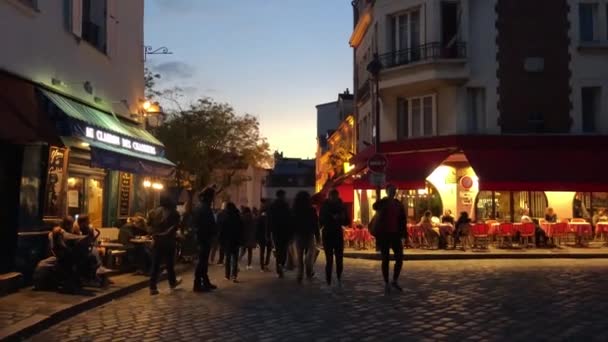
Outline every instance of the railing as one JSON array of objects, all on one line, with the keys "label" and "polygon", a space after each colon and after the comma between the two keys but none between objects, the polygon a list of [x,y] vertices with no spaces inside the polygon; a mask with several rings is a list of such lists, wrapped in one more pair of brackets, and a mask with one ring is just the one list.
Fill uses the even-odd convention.
[{"label": "railing", "polygon": [[397,66],[410,64],[415,62],[439,59],[462,59],[466,58],[466,43],[462,42],[459,42],[447,47],[438,42],[432,42],[412,48],[390,52],[380,55],[380,59],[383,68],[389,68]]}]

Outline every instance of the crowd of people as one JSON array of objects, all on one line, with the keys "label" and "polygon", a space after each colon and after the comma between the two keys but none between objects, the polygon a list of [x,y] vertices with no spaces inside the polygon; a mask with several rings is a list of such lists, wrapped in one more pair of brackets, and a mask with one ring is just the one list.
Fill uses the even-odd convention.
[{"label": "crowd of people", "polygon": [[[187,224],[195,233],[198,246],[198,260],[195,270],[193,292],[208,292],[218,288],[209,277],[209,266],[219,252],[218,264],[223,264],[226,280],[238,283],[239,262],[246,255],[246,270],[253,269],[254,250],[259,247],[259,269],[264,272],[269,272],[271,256],[275,258],[274,269],[279,279],[284,277],[285,271],[297,269],[296,279],[298,283],[315,278],[314,265],[322,247],[325,255],[325,281],[328,286],[342,287],[344,244],[343,228],[350,225],[351,221],[337,190],[331,190],[326,200],[318,207],[313,204],[311,194],[305,191],[299,192],[291,204],[287,202],[285,190],[278,190],[274,201],[262,200],[261,209],[244,207],[239,208],[232,202],[223,203],[220,211],[214,210],[215,188],[210,186],[198,194],[198,204],[186,215],[180,215],[174,200],[167,194],[161,195],[159,206],[148,213],[147,218],[136,216],[132,218],[120,229],[119,240],[127,246],[141,235],[146,236],[150,243],[145,245],[146,254],[135,262],[150,278],[149,285],[150,295],[159,294],[157,286],[162,264],[166,267],[168,281],[171,288],[177,287],[182,281],[175,274],[175,264],[178,233]],[[109,270],[102,265],[98,244],[99,230],[92,228],[86,215],[82,215],[74,222],[74,218],[66,217],[60,226],[54,228],[50,235],[54,272],[59,274],[63,287],[80,288],[83,279],[101,279]],[[382,272],[387,293],[392,289],[401,290],[398,281],[403,262],[403,244],[407,237],[405,212],[402,205],[395,197],[396,189],[390,185],[387,189],[388,196],[374,204],[376,214],[374,234],[382,256]],[[392,248],[395,255],[395,265],[392,281],[389,282],[389,253]],[[46,264],[41,261],[40,268]]]},{"label": "crowd of people", "polygon": [[[281,190],[277,191],[275,200],[271,202],[263,201],[260,210],[243,207],[239,210],[232,202],[227,202],[216,216],[213,210],[215,192],[214,188],[207,188],[199,194],[199,205],[194,209],[191,224],[197,233],[199,248],[198,262],[195,271],[193,292],[208,292],[218,288],[210,280],[208,273],[209,263],[214,260],[214,249],[219,249],[219,264],[224,263],[226,280],[238,282],[239,260],[247,253],[247,269],[251,269],[253,249],[259,246],[259,265],[261,271],[268,272],[271,255],[274,251],[276,275],[280,278],[284,278],[284,272],[291,266],[297,268],[297,282],[301,283],[305,279],[312,280],[315,275],[313,267],[322,246],[326,258],[325,273],[325,281],[328,286],[333,284],[335,266],[335,283],[338,288],[342,286],[344,243],[343,227],[350,225],[350,218],[337,190],[331,190],[326,199],[318,209],[313,204],[311,195],[303,190],[296,195],[292,205],[287,202],[285,192]],[[378,218],[378,228],[375,233],[378,239],[383,257],[382,268],[386,291],[393,289],[401,291],[398,281],[403,261],[403,239],[408,237],[404,234],[405,216],[403,207],[395,197],[395,187],[388,186],[388,197],[378,202],[375,208]],[[392,281],[389,283],[389,253],[391,248],[394,252],[396,261]],[[155,282],[151,282],[151,293],[156,294]]]}]

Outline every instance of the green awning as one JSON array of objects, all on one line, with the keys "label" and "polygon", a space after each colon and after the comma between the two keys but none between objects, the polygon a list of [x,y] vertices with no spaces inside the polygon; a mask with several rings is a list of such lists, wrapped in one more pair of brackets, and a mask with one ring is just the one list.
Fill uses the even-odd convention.
[{"label": "green awning", "polygon": [[68,116],[71,118],[101,129],[121,135],[125,137],[144,142],[159,146],[164,145],[150,133],[134,124],[123,122],[113,115],[83,104],[61,95],[39,88],[42,94],[52,102]]}]

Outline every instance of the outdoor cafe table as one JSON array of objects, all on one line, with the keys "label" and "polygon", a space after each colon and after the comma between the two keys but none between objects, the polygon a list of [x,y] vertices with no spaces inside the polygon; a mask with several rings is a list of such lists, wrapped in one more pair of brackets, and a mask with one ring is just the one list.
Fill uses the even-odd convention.
[{"label": "outdoor cafe table", "polygon": [[596,234],[600,234],[605,233],[603,234],[608,234],[608,222],[598,222],[596,225]]},{"label": "outdoor cafe table", "polygon": [[576,235],[576,245],[579,246],[584,246],[583,240],[585,237],[592,236],[593,233],[591,224],[586,222],[570,222],[568,226],[569,232],[575,233]]}]

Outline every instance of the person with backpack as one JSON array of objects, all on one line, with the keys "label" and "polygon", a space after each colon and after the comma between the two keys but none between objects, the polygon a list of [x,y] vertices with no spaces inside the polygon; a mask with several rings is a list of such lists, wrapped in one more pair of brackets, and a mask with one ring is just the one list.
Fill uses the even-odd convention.
[{"label": "person with backpack", "polygon": [[311,197],[309,193],[305,191],[301,191],[296,195],[293,206],[293,216],[295,232],[295,240],[297,248],[297,253],[296,260],[298,268],[298,274],[297,279],[298,283],[302,282],[305,267],[307,280],[311,280],[314,274],[313,270],[313,266],[316,254],[316,242],[320,241],[320,237],[318,217],[315,209],[312,204]]},{"label": "person with backpack", "polygon": [[328,286],[331,286],[332,278],[333,264],[335,258],[337,281],[338,288],[342,286],[343,261],[344,243],[343,226],[348,226],[350,221],[343,203],[339,196],[339,192],[335,189],[331,189],[328,198],[322,205],[320,211],[320,223],[322,227],[322,238],[323,246],[326,257],[326,281]]},{"label": "person with backpack", "polygon": [[208,274],[208,270],[209,256],[212,244],[216,237],[218,231],[214,214],[212,209],[212,205],[215,194],[214,188],[207,188],[199,194],[199,205],[194,209],[192,217],[192,224],[196,232],[197,239],[199,246],[199,257],[195,272],[193,288],[193,292],[208,292],[218,288],[211,283]]},{"label": "person with backpack", "polygon": [[293,225],[290,208],[285,198],[286,194],[284,190],[278,190],[276,193],[276,198],[270,206],[268,212],[268,226],[272,236],[276,253],[276,270],[277,274],[280,279],[284,277],[284,269],[286,262],[289,245],[292,238],[292,233]]},{"label": "person with backpack", "polygon": [[[396,188],[393,184],[386,187],[387,196],[373,204],[373,208],[376,212],[377,217],[375,219],[373,230],[376,238],[376,242],[380,249],[382,257],[382,273],[385,285],[385,293],[389,294],[392,288],[402,293],[402,289],[398,283],[399,276],[403,265],[403,238],[407,242],[406,216],[404,208],[401,202],[395,198],[396,194]],[[395,262],[392,282],[389,285],[389,271],[390,249],[392,249],[395,257]]]}]

